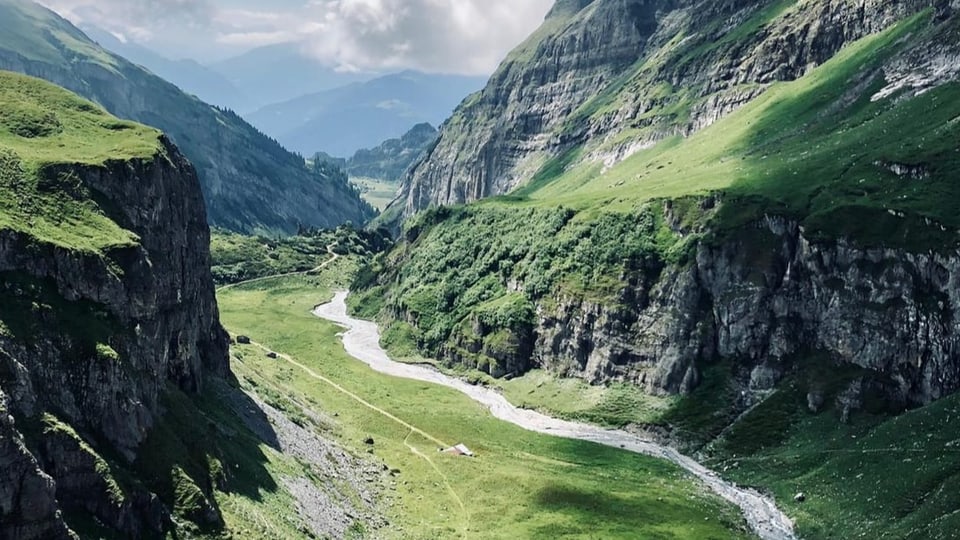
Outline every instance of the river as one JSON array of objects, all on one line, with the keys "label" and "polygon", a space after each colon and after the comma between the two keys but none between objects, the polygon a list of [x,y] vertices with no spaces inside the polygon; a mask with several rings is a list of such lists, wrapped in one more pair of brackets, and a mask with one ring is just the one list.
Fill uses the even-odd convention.
[{"label": "river", "polygon": [[616,430],[554,418],[534,411],[515,407],[494,389],[473,385],[425,366],[406,364],[393,361],[379,345],[380,335],[376,323],[355,319],[347,314],[346,299],[348,292],[338,292],[330,303],[318,306],[313,314],[347,329],[342,335],[344,347],[348,354],[380,373],[398,377],[442,385],[459,391],[489,408],[494,417],[528,430],[549,435],[593,442],[671,461],[695,476],[721,497],[739,507],[752,529],[764,540],[796,540],[791,519],[779,510],[773,500],[758,493],[723,480],[718,474],[674,449],[621,430]]}]

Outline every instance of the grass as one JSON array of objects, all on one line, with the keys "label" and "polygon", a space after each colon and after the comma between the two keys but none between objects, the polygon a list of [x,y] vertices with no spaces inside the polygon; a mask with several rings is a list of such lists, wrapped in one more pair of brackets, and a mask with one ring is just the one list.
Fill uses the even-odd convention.
[{"label": "grass", "polygon": [[154,129],[116,119],[97,106],[51,84],[32,78],[7,72],[0,72],[0,210],[0,227],[24,233],[40,241],[63,247],[98,253],[137,245],[138,237],[115,223],[97,202],[102,196],[84,182],[82,167],[102,167],[109,161],[141,160],[150,161],[161,155],[160,133]]},{"label": "grass", "polygon": [[504,395],[510,402],[519,407],[543,411],[557,417],[619,428],[631,425],[653,423],[665,412],[676,399],[650,396],[637,386],[619,383],[608,386],[594,386],[577,379],[564,379],[540,370],[534,370],[521,377],[496,383],[503,389]]},{"label": "grass", "polygon": [[[869,97],[883,86],[878,80],[850,99],[850,87],[865,79],[870,70],[898,50],[905,35],[927,32],[928,11],[883,31],[864,38],[844,48],[835,57],[796,81],[776,84],[747,106],[687,139],[673,138],[638,153],[601,174],[597,164],[577,161],[581,150],[574,148],[547,164],[539,175],[513,195],[486,204],[528,205],[611,211],[627,211],[646,200],[726,191],[728,208],[716,225],[734,228],[769,210],[799,219],[816,235],[845,236],[868,245],[883,244],[922,250],[957,242],[958,217],[950,204],[959,197],[951,173],[960,161],[953,145],[960,128],[955,120],[960,114],[960,85],[951,83],[906,101],[893,98],[871,101]],[[929,174],[919,183],[905,181],[885,168],[885,162],[924,166]],[[890,211],[907,213],[907,217],[891,216]],[[788,7],[789,2],[780,2],[777,9]]]},{"label": "grass", "polygon": [[367,401],[424,430],[445,444],[464,442],[480,455],[475,461],[437,453],[438,444],[347,397],[329,385],[309,377],[285,363],[268,360],[261,354],[244,354],[243,373],[284,388],[286,394],[336,416],[340,421],[340,440],[360,452],[368,436],[376,441],[372,451],[390,467],[401,470],[392,520],[401,526],[403,538],[466,537],[489,538],[544,537],[680,537],[719,538],[746,537],[740,517],[670,464],[598,445],[537,435],[496,420],[479,405],[455,391],[431,385],[381,376],[346,355],[336,338],[339,328],[314,318],[308,311],[330,296],[331,281],[318,278],[286,278],[263,288],[252,286],[222,291],[219,298],[223,319],[231,331],[249,335],[274,349],[288,354]]},{"label": "grass", "polygon": [[395,182],[388,182],[372,178],[351,178],[351,181],[360,188],[361,195],[368,203],[379,211],[383,211],[396,197],[399,188],[399,184]]},{"label": "grass", "polygon": [[[6,0],[0,4],[0,48],[21,52],[28,60],[58,64],[66,62],[64,51],[82,54],[96,61],[99,66],[109,70],[115,70],[116,64],[112,57],[104,53],[99,48],[91,46],[83,35],[75,28],[51,14],[48,10],[37,4],[26,0]],[[31,30],[37,26],[42,26],[50,33],[47,37]]]},{"label": "grass", "polygon": [[[863,411],[854,415],[848,425],[838,421],[839,412],[827,401],[828,407],[815,415],[806,410],[805,395],[794,382],[786,385],[751,418],[746,418],[739,431],[718,441],[707,464],[726,473],[734,481],[771,490],[796,522],[801,537],[823,539],[877,538],[918,539],[944,539],[954,537],[958,521],[960,474],[960,397],[952,396],[897,417]],[[793,494],[802,492],[808,497],[804,503],[793,502]]]}]

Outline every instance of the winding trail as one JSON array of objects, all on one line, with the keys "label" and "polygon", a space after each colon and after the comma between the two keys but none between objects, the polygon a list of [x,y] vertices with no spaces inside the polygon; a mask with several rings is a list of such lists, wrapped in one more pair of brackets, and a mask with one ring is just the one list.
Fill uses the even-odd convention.
[{"label": "winding trail", "polygon": [[239,282],[225,285],[217,289],[218,292],[223,291],[242,286],[274,279],[311,274],[319,272],[340,258],[340,255],[334,252],[333,249],[336,245],[336,242],[325,247],[327,252],[331,257],[316,267],[305,271],[300,271],[264,276]]},{"label": "winding trail", "polygon": [[657,444],[621,430],[612,430],[586,424],[557,419],[536,412],[515,407],[496,391],[485,387],[475,386],[424,366],[404,364],[393,361],[379,345],[379,330],[376,323],[356,319],[348,316],[345,302],[348,292],[338,292],[330,303],[318,306],[313,315],[335,323],[348,329],[343,335],[343,344],[348,354],[370,366],[374,370],[388,375],[442,385],[459,391],[488,408],[495,417],[531,431],[566,438],[589,441],[671,461],[695,476],[721,497],[739,507],[755,533],[765,540],[796,540],[792,521],[776,507],[774,501],[752,490],[737,486],[722,479],[716,473],[674,449]]}]

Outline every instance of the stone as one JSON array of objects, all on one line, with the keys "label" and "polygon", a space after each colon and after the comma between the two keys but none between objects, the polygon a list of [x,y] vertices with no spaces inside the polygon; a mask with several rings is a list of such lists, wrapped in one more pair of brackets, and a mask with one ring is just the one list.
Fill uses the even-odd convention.
[{"label": "stone", "polygon": [[800,492],[801,493],[797,493],[794,497],[795,502],[801,503],[805,502],[807,497],[804,493]]},{"label": "stone", "polygon": [[808,409],[811,413],[815,414],[819,412],[822,408],[825,402],[825,397],[822,391],[816,390],[818,391],[810,391],[807,395],[807,403]]},{"label": "stone", "polygon": [[251,344],[251,338],[247,336],[242,335],[238,335],[236,339],[237,343],[247,345]]},{"label": "stone", "polygon": [[[0,372],[10,375],[0,378],[3,406],[0,421],[0,469],[10,482],[0,480],[0,506],[5,513],[0,522],[21,524],[0,533],[1,538],[70,538],[60,508],[80,509],[124,537],[150,536],[169,527],[169,516],[155,495],[141,488],[131,490],[120,505],[111,499],[95,454],[86,448],[103,447],[118,459],[132,463],[139,447],[163,412],[159,402],[163,392],[171,386],[189,394],[201,391],[207,378],[229,376],[228,337],[220,325],[210,268],[209,233],[202,195],[194,169],[171,142],[161,136],[157,153],[149,159],[113,160],[100,165],[54,164],[44,174],[68,175],[101,197],[106,215],[135,235],[138,243],[112,250],[109,256],[43,243],[20,231],[0,230],[0,272],[15,272],[44,285],[48,296],[83,307],[106,325],[98,339],[109,345],[109,359],[87,343],[90,337],[68,325],[43,324],[28,341],[6,333],[0,336]],[[4,421],[12,413],[34,420],[45,411],[56,411],[57,421],[96,442],[81,444],[81,435],[66,436],[65,427],[32,440],[28,451],[13,423]],[[19,504],[11,507],[2,503],[7,497]]]}]

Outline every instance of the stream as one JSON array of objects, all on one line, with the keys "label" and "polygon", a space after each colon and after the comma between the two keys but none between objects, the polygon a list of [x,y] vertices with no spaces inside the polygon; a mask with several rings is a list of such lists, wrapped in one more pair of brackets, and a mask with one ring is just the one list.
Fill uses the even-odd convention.
[{"label": "stream", "polygon": [[442,385],[459,391],[488,408],[495,417],[530,431],[566,438],[583,440],[663,459],[673,462],[699,479],[722,498],[739,507],[754,532],[765,540],[792,540],[797,538],[793,531],[793,523],[776,505],[773,500],[752,490],[741,487],[724,480],[716,473],[675,449],[661,445],[628,432],[554,418],[535,411],[517,408],[496,391],[486,387],[473,385],[425,366],[405,364],[393,361],[381,347],[379,329],[376,323],[356,319],[348,315],[345,302],[348,292],[338,292],[330,303],[318,306],[313,315],[347,328],[342,335],[343,345],[349,355],[363,362],[376,371],[387,375]]}]

